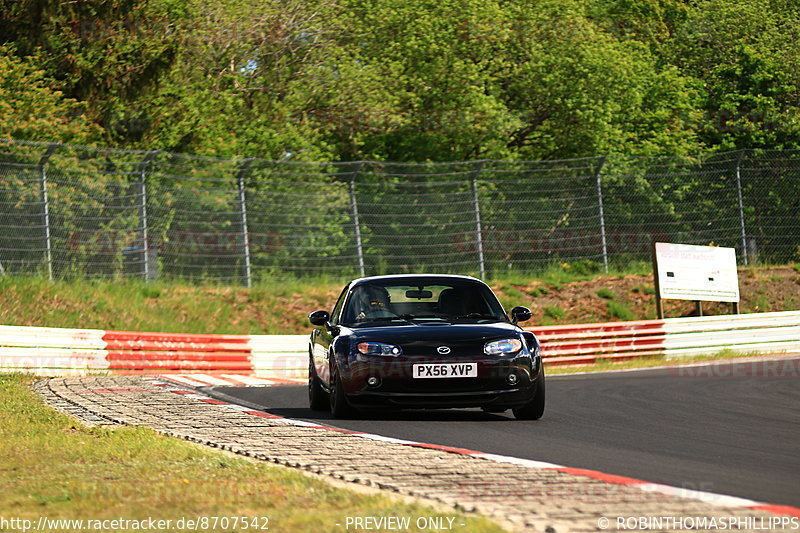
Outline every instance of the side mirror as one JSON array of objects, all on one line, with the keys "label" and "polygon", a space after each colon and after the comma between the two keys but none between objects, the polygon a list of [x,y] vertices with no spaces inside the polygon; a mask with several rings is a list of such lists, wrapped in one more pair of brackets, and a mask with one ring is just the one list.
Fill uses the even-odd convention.
[{"label": "side mirror", "polygon": [[316,326],[323,326],[327,325],[330,319],[330,316],[328,312],[324,310],[318,310],[310,313],[309,318],[310,323]]},{"label": "side mirror", "polygon": [[517,324],[515,323],[526,321],[530,319],[532,315],[531,310],[526,307],[521,306],[517,306],[511,309],[511,313],[512,319],[512,323]]}]

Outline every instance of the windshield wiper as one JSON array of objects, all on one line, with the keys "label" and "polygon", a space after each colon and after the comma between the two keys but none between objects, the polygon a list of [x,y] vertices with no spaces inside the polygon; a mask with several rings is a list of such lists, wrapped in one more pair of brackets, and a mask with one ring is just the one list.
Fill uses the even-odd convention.
[{"label": "windshield wiper", "polygon": [[408,314],[399,315],[404,319],[409,320],[424,319],[428,319],[432,318],[444,320],[450,318],[444,315],[429,314],[421,315]]},{"label": "windshield wiper", "polygon": [[395,321],[402,321],[407,323],[411,322],[404,316],[383,316],[381,317],[377,317],[355,321],[354,325],[358,326],[362,326],[366,324],[379,323],[383,323]]},{"label": "windshield wiper", "polygon": [[499,321],[500,320],[497,316],[480,314],[481,313],[471,313],[464,315],[460,315],[454,318],[461,319],[482,319]]}]

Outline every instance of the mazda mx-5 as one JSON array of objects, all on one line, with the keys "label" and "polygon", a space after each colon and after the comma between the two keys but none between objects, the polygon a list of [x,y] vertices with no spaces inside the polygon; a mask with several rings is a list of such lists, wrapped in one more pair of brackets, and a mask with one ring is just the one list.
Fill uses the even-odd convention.
[{"label": "mazda mx-5", "polygon": [[508,315],[490,288],[475,277],[448,275],[388,275],[355,279],[344,288],[331,312],[323,310],[311,312],[309,319],[314,326],[309,343],[309,375],[308,386],[310,406],[314,410],[330,409],[334,416],[344,418],[369,409],[406,409],[479,407],[489,412],[503,412],[510,408],[519,419],[538,419],[543,415],[545,403],[545,379],[538,341],[533,333],[521,329],[517,323],[531,318],[530,309],[515,306]]}]

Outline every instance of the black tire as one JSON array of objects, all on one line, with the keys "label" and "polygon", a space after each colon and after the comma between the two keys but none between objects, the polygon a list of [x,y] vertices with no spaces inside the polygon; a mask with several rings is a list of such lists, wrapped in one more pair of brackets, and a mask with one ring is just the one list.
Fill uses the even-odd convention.
[{"label": "black tire", "polygon": [[539,420],[543,415],[545,407],[545,381],[544,370],[542,368],[541,373],[534,396],[530,402],[518,408],[512,410],[515,417],[521,420]]},{"label": "black tire", "polygon": [[356,416],[356,411],[348,402],[339,374],[338,369],[334,363],[331,367],[331,376],[329,400],[331,413],[334,417],[341,418],[350,418]]},{"label": "black tire", "polygon": [[313,360],[309,360],[308,392],[310,409],[317,411],[326,411],[330,409],[330,401],[327,393],[323,390],[315,371]]}]

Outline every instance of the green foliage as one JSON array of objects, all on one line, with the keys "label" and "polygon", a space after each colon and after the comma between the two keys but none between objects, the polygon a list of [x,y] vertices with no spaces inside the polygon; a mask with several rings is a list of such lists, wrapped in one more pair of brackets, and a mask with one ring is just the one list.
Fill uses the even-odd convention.
[{"label": "green foliage", "polygon": [[85,105],[73,99],[65,97],[62,92],[53,88],[56,84],[38,65],[41,60],[37,57],[18,58],[14,53],[14,48],[9,46],[0,46],[0,137],[26,140],[59,141],[79,143],[88,143],[98,139],[101,130],[84,115]]},{"label": "green foliage", "polygon": [[146,299],[158,299],[161,295],[161,290],[159,287],[148,285],[141,287],[141,292],[142,296]]},{"label": "green foliage", "polygon": [[769,309],[769,298],[765,295],[758,295],[752,304],[753,309],[757,312],[764,312],[764,310]]},{"label": "green foliage", "polygon": [[601,264],[595,261],[589,260],[578,260],[570,263],[566,263],[563,265],[565,269],[579,276],[583,276],[594,275],[600,272],[602,268]]},{"label": "green foliage", "polygon": [[549,305],[544,307],[544,315],[550,318],[557,320],[561,318],[565,315],[565,310],[560,307],[556,306]]},{"label": "green foliage", "polygon": [[797,148],[800,141],[800,102],[798,98],[800,83],[798,60],[800,56],[800,8],[796,3],[765,0],[732,3],[725,0],[706,0],[687,13],[687,17],[663,52],[667,58],[677,64],[685,75],[705,82],[699,105],[705,115],[697,128],[704,144],[723,150],[742,148]]},{"label": "green foliage", "polygon": [[546,295],[548,294],[549,290],[547,287],[543,286],[538,286],[540,287],[534,287],[528,290],[527,292],[530,296],[535,297]]},{"label": "green foliage", "polygon": [[634,287],[632,290],[633,293],[640,293],[646,295],[651,295],[655,294],[655,289],[653,286],[647,285],[639,285],[641,286]]},{"label": "green foliage", "polygon": [[71,128],[43,128],[47,120],[74,122],[71,127],[87,128],[76,101],[102,131],[105,144],[210,155],[321,160],[445,161],[471,159],[553,159],[605,154],[670,155],[739,148],[800,148],[800,7],[790,1],[666,0],[547,0],[540,2],[506,2],[499,0],[287,0],[282,2],[142,0],[90,0],[78,2],[22,0],[0,2],[0,45],[5,44],[0,73],[8,86],[13,79],[26,80],[19,102],[28,104],[26,131],[6,127],[2,135],[63,141],[82,139]]},{"label": "green foliage", "polygon": [[509,282],[498,284],[500,285],[496,287],[498,296],[503,306],[507,311],[517,306],[530,306],[530,298],[524,293],[516,288],[512,287]]},{"label": "green foliage", "polygon": [[536,277],[542,280],[547,286],[541,288],[543,295],[548,289],[547,285],[554,290],[558,290],[564,285],[576,281],[594,278],[602,272],[602,267],[599,263],[589,260],[578,260],[578,261],[548,264],[543,270],[537,270],[535,273]]},{"label": "green foliage", "polygon": [[636,320],[636,315],[627,307],[623,304],[618,302],[612,301],[608,301],[607,304],[608,312],[611,317],[617,318],[623,321],[627,321]]},{"label": "green foliage", "polygon": [[598,24],[620,38],[632,39],[648,43],[657,43],[668,39],[678,25],[684,22],[689,9],[687,4],[679,0],[600,0],[590,4],[589,11]]},{"label": "green foliage", "polygon": [[[55,0],[21,0],[0,4],[3,26],[0,42],[15,43],[20,57],[35,56],[37,65],[51,76],[66,96],[86,103],[93,119],[103,128],[107,142],[125,146],[140,139],[155,117],[143,114],[138,104],[150,95],[164,73],[170,68],[177,53],[180,39],[174,21],[187,15],[178,2],[171,0],[145,2],[133,0],[90,0],[78,2],[62,2]],[[53,138],[56,142],[65,139]]]},{"label": "green foliage", "polygon": [[604,287],[597,290],[596,294],[601,298],[610,300],[614,299],[614,295],[612,291],[607,288]]}]

